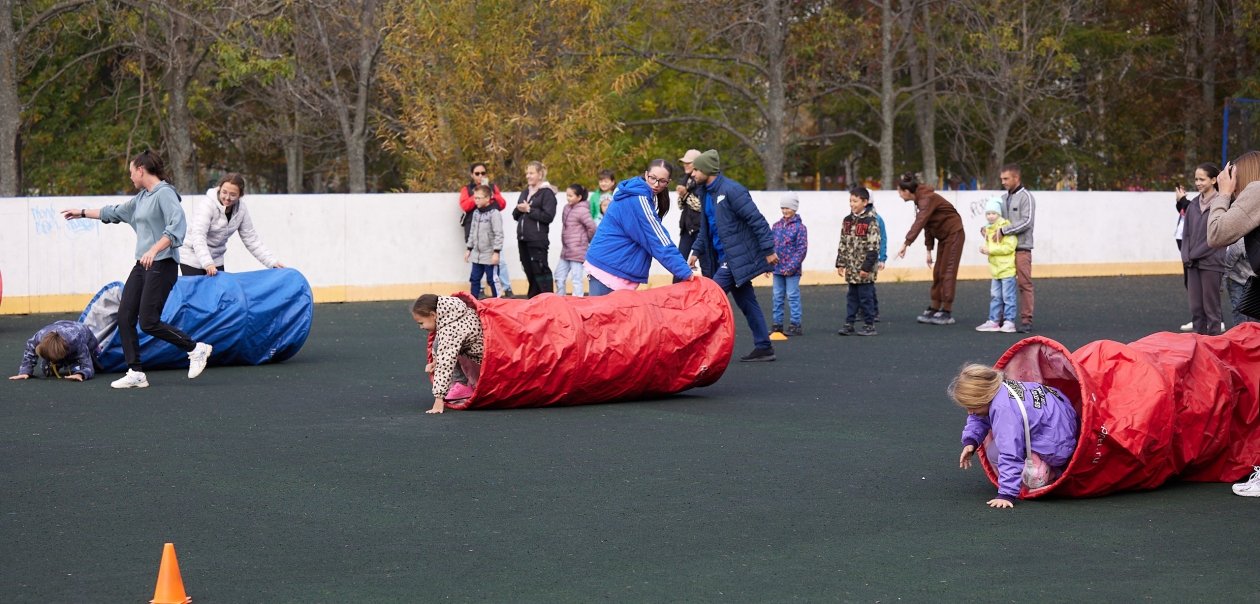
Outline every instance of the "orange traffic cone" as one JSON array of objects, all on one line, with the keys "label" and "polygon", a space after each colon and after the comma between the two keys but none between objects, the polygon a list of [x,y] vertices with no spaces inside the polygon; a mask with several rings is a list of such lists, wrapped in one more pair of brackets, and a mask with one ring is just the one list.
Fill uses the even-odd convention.
[{"label": "orange traffic cone", "polygon": [[190,604],[193,600],[186,594],[179,568],[173,543],[165,543],[163,551],[154,596],[149,604]]}]

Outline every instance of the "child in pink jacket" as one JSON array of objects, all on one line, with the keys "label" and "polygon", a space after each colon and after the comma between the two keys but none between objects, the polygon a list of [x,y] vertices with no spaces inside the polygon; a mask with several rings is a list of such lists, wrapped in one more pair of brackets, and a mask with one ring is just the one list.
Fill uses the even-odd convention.
[{"label": "child in pink jacket", "polygon": [[587,198],[587,191],[581,184],[573,184],[566,191],[566,199],[567,203],[562,212],[562,248],[560,261],[554,271],[555,291],[558,295],[565,295],[566,280],[571,280],[573,287],[572,296],[584,297],[583,282],[585,277],[584,264],[587,251],[596,230],[596,225],[585,205]]}]

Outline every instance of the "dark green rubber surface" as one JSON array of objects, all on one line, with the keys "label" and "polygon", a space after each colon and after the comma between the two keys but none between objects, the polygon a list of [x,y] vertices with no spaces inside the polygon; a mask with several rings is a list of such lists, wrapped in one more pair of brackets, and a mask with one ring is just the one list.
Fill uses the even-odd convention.
[{"label": "dark green rubber surface", "polygon": [[[150,372],[148,390],[114,391],[109,374],[84,384],[46,381],[0,382],[0,602],[146,602],[151,599],[163,542],[175,542],[187,591],[198,604],[219,602],[962,601],[1256,601],[1260,596],[1260,500],[1233,496],[1227,484],[1173,484],[1155,491],[1084,500],[1022,502],[1012,511],[984,507],[995,491],[980,471],[956,468],[964,414],[947,400],[943,388],[963,361],[993,362],[1019,336],[973,332],[987,311],[988,282],[961,282],[954,327],[923,326],[912,321],[926,301],[927,283],[882,284],[880,336],[841,338],[843,287],[804,287],[805,336],[778,344],[777,363],[733,364],[715,386],[664,400],[533,410],[452,412],[436,417],[422,414],[432,400],[422,373],[422,334],[409,319],[407,302],[319,305],[306,349],[280,366],[213,367],[193,382],[178,371]],[[1074,348],[1096,339],[1132,340],[1185,323],[1189,318],[1180,277],[1038,280],[1038,332]],[[15,374],[23,341],[41,326],[65,315],[0,317],[0,353]],[[751,349],[746,325],[737,311],[737,357]],[[769,314],[769,289],[758,296]]]}]

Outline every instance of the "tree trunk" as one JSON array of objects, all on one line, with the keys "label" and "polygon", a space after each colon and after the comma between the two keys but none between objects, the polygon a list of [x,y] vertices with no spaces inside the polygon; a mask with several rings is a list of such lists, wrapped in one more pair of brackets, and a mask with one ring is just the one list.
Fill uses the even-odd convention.
[{"label": "tree trunk", "polygon": [[[1205,121],[1209,124],[1216,123],[1214,118],[1218,113],[1215,88],[1217,55],[1217,9],[1213,0],[1205,0],[1201,19],[1203,24],[1204,40],[1201,61],[1202,68],[1201,81],[1201,108],[1204,113]],[[1210,150],[1200,143],[1199,148],[1199,153],[1207,153],[1206,157],[1211,157]]]},{"label": "tree trunk", "polygon": [[[938,172],[935,142],[936,116],[936,85],[932,84],[921,90],[914,102],[914,114],[921,147],[924,174],[928,182],[935,182]],[[911,84],[916,88],[936,75],[936,44],[928,44],[921,54],[914,37],[910,37],[910,49],[911,57],[910,66]],[[931,10],[929,4],[923,3],[921,20],[926,36],[930,38],[933,32],[931,25]],[[907,11],[909,15],[914,11]]]},{"label": "tree trunk", "polygon": [[780,190],[784,188],[783,176],[786,153],[785,149],[787,130],[785,123],[787,118],[786,109],[787,105],[784,66],[786,62],[785,49],[785,26],[781,17],[779,0],[765,2],[763,20],[765,27],[768,52],[767,62],[768,74],[767,106],[769,115],[766,126],[766,137],[761,156],[767,190]]},{"label": "tree trunk", "polygon": [[0,0],[0,197],[14,197],[19,195],[21,191],[18,168],[19,157],[17,147],[19,130],[21,126],[21,106],[18,94],[19,81],[17,73],[17,59],[13,18],[13,0]]},{"label": "tree trunk", "polygon": [[896,99],[893,84],[893,59],[892,55],[893,21],[892,0],[883,0],[881,22],[881,45],[880,132],[879,148],[881,171],[881,188],[889,188],[895,180],[894,175],[894,164],[893,143],[895,120],[894,112]]},{"label": "tree trunk", "polygon": [[993,135],[993,147],[986,176],[988,180],[984,183],[986,188],[996,188],[1000,186],[1000,170],[1006,161],[1007,143],[1010,132],[1015,122],[1016,114],[1001,110],[995,117],[996,126]]},{"label": "tree trunk", "polygon": [[166,117],[168,125],[168,138],[166,142],[168,179],[178,191],[185,193],[196,193],[199,188],[193,168],[194,151],[191,134],[193,122],[187,96],[189,84],[191,80],[192,60],[183,44],[189,28],[184,18],[171,12],[170,17],[170,30],[167,34],[167,54],[169,61],[166,82]]},{"label": "tree trunk", "polygon": [[[1197,68],[1199,60],[1198,43],[1201,32],[1199,26],[1199,7],[1201,0],[1185,0],[1186,10],[1186,27],[1188,35],[1181,36],[1185,45],[1185,66],[1184,77],[1188,83],[1197,80]],[[1186,105],[1182,107],[1183,145],[1183,166],[1186,172],[1192,172],[1195,164],[1198,130],[1196,117],[1201,115],[1194,96],[1186,93]]]},{"label": "tree trunk", "polygon": [[304,154],[300,140],[296,137],[290,137],[285,144],[287,194],[299,194],[303,192],[302,188],[304,173]]}]

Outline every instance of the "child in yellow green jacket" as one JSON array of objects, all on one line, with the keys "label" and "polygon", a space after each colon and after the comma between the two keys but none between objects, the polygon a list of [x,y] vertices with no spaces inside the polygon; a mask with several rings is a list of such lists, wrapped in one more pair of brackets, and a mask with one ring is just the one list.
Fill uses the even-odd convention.
[{"label": "child in yellow green jacket", "polygon": [[993,197],[987,201],[985,215],[989,225],[984,229],[985,237],[979,252],[988,256],[992,280],[990,289],[991,299],[988,321],[976,327],[976,331],[1013,333],[1017,331],[1014,321],[1017,313],[1016,288],[1015,248],[1018,240],[1015,235],[1001,236],[1001,229],[1011,224],[1002,214],[1003,205],[1000,197]]}]

